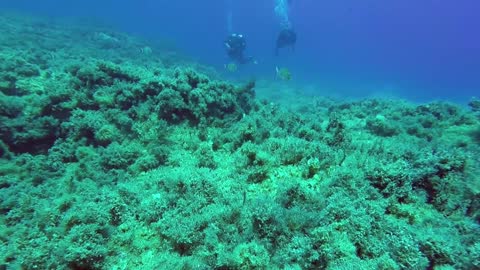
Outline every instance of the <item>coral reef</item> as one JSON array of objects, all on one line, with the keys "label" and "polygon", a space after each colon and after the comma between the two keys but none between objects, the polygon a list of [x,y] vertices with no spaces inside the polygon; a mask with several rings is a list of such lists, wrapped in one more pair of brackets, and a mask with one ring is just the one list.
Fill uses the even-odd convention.
[{"label": "coral reef", "polygon": [[441,102],[418,105],[404,101],[371,99],[347,101],[297,95],[283,99],[297,106],[289,108],[276,101],[256,97],[256,92],[273,92],[270,85],[257,86],[254,81],[238,84],[222,81],[206,68],[185,59],[172,59],[172,53],[107,29],[65,26],[3,15],[0,20],[6,28],[0,39],[2,59],[0,66],[0,196],[0,269],[476,269],[480,269],[480,122],[473,101],[471,111],[457,105]]}]

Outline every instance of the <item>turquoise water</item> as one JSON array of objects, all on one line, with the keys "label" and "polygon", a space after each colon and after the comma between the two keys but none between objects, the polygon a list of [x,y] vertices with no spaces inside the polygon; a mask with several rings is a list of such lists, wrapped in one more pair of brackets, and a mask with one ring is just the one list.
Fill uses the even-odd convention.
[{"label": "turquoise water", "polygon": [[[472,15],[476,3],[461,0],[454,5],[438,1],[384,3],[379,1],[322,3],[312,1],[232,2],[132,2],[104,1],[100,4],[55,1],[0,3],[0,259],[0,269],[235,269],[423,269],[427,270],[480,269],[480,99],[472,97],[478,87],[478,36],[473,35],[478,18]],[[229,32],[244,32],[247,42],[246,53],[259,62],[239,65],[227,57],[223,42]],[[299,36],[294,52],[283,48],[278,56],[273,55],[276,35],[284,25],[293,26]]]}]

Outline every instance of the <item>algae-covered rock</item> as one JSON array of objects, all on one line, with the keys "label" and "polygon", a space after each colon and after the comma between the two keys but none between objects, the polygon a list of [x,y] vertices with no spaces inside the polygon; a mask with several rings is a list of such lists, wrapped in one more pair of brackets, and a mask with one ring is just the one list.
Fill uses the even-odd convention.
[{"label": "algae-covered rock", "polygon": [[367,119],[366,126],[369,131],[378,136],[387,137],[393,136],[399,133],[399,131],[397,127],[396,127],[390,123],[388,121],[383,115],[377,115],[373,118]]},{"label": "algae-covered rock", "polygon": [[[479,118],[475,100],[470,103],[471,110],[446,102],[415,104],[405,101],[383,99],[343,100],[303,94],[290,87],[267,81],[256,84],[254,80],[237,83],[225,81],[209,68],[148,42],[102,27],[61,25],[30,18],[7,17],[2,14],[0,20],[2,26],[0,78],[0,268],[13,269],[475,269],[479,268],[480,170]],[[266,99],[255,97],[262,90]]]},{"label": "algae-covered rock", "polygon": [[476,112],[480,112],[480,99],[474,98],[472,98],[469,102],[468,104],[470,107],[472,111]]}]

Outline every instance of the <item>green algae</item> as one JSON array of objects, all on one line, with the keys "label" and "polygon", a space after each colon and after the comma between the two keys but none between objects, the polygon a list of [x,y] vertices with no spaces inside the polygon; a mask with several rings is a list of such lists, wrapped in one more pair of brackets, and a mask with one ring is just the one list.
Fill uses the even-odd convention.
[{"label": "green algae", "polygon": [[[9,22],[0,39],[2,54],[8,54],[0,64],[0,243],[0,264],[10,269],[480,269],[480,198],[479,121],[477,103],[473,99],[470,111],[458,105],[440,102],[418,105],[404,101],[372,99],[346,101],[300,95],[268,97],[275,85],[249,83],[235,84],[220,80],[206,68],[185,59],[175,59],[170,52],[111,30],[41,23],[42,27],[32,30],[40,22],[4,15],[0,20]],[[255,98],[256,92],[264,95],[263,99]],[[292,107],[283,106],[296,99]]]}]

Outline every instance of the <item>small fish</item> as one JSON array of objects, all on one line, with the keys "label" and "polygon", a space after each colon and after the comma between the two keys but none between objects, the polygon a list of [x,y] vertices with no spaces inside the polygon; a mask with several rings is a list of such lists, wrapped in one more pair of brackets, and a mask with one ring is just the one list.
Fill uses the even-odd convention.
[{"label": "small fish", "polygon": [[227,71],[232,72],[236,72],[238,70],[238,66],[234,63],[227,63],[229,64],[225,64],[224,67]]},{"label": "small fish", "polygon": [[284,81],[288,81],[291,80],[292,76],[290,71],[286,68],[279,68],[277,65],[276,70],[276,77],[277,77]]}]

